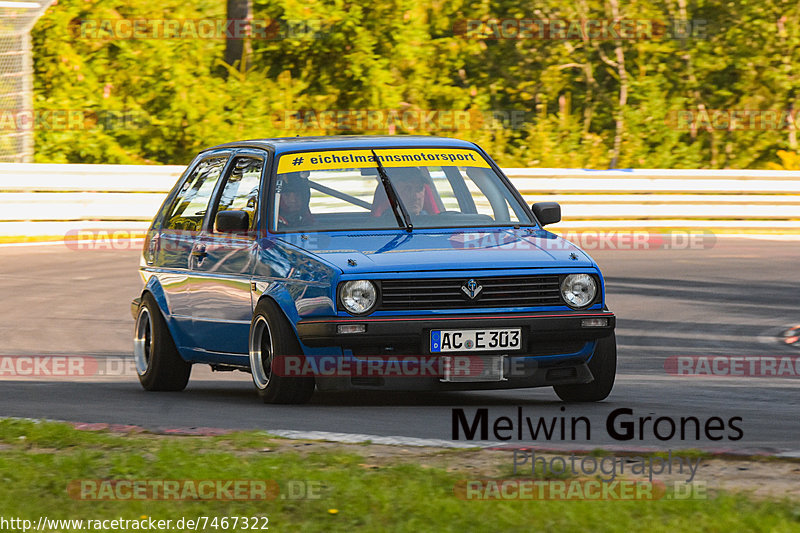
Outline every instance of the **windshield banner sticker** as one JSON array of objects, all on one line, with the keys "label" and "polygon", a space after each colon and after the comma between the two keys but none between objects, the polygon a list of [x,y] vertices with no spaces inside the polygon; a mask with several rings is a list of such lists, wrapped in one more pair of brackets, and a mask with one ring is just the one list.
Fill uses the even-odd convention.
[{"label": "windshield banner sticker", "polygon": [[[375,149],[381,163],[386,167],[430,166],[451,165],[490,168],[489,164],[478,152],[468,149],[426,148],[422,149]],[[357,150],[338,150],[292,153],[282,155],[279,162],[278,173],[301,171],[324,170],[355,168],[371,168],[376,166],[371,150],[367,149]]]}]

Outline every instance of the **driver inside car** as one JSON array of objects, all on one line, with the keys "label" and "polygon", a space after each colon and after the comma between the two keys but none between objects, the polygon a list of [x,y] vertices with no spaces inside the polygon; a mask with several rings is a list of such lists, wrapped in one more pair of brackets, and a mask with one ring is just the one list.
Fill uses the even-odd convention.
[{"label": "driver inside car", "polygon": [[299,227],[313,223],[313,217],[310,212],[309,208],[310,194],[310,187],[308,181],[309,171],[287,173],[281,176],[280,201],[278,215],[278,229],[281,230],[290,227]]},{"label": "driver inside car", "polygon": [[411,215],[427,214],[423,209],[425,198],[425,187],[426,181],[420,170],[414,166],[410,168],[401,168],[393,169],[391,180],[399,196],[401,201]]},{"label": "driver inside car", "polygon": [[[401,201],[411,216],[433,214],[438,214],[442,210],[438,204],[441,202],[437,197],[429,180],[418,167],[399,167],[386,170],[391,182]],[[379,183],[374,195],[372,215],[377,217],[391,215],[392,211],[383,186]]]}]

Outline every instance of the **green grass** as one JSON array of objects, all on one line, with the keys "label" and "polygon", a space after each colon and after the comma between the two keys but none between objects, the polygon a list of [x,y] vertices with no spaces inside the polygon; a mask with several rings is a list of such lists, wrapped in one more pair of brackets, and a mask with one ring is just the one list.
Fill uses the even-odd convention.
[{"label": "green grass", "polygon": [[[463,501],[454,496],[454,483],[473,477],[463,469],[447,469],[389,459],[375,466],[372,459],[363,457],[364,446],[335,446],[335,451],[319,446],[295,446],[293,440],[281,443],[261,433],[245,433],[211,437],[179,437],[132,433],[127,435],[76,430],[65,424],[0,419],[0,516],[36,520],[40,517],[88,519],[149,517],[175,520],[182,517],[269,516],[271,531],[492,531],[626,532],[646,529],[655,532],[707,531],[712,532],[747,531],[781,532],[800,531],[800,504],[789,501],[754,501],[742,495],[719,493],[706,501]],[[85,479],[273,479],[283,488],[288,480],[314,481],[324,487],[319,499],[276,499],[269,501],[84,501],[71,499],[65,490],[68,481]],[[441,455],[456,466],[461,465],[457,451]]]}]

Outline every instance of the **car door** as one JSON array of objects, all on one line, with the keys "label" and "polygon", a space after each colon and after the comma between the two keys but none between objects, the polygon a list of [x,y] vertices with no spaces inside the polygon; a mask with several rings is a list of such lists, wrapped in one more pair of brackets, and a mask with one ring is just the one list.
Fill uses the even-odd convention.
[{"label": "car door", "polygon": [[188,293],[189,265],[193,245],[203,223],[208,205],[230,154],[229,150],[211,154],[199,160],[191,170],[166,213],[160,228],[151,241],[148,256],[153,260],[148,262],[154,270],[165,295],[168,312],[179,330],[181,345],[191,345],[191,309]]},{"label": "car door", "polygon": [[[247,354],[249,329],[252,315],[250,284],[256,258],[256,231],[258,220],[260,193],[267,157],[265,152],[249,150],[236,152],[228,166],[225,177],[219,185],[204,228],[194,243],[189,290],[192,311],[193,333],[199,347],[206,351],[224,353]],[[246,233],[221,233],[215,225],[215,216],[225,210],[244,211],[248,214],[249,228]]]}]

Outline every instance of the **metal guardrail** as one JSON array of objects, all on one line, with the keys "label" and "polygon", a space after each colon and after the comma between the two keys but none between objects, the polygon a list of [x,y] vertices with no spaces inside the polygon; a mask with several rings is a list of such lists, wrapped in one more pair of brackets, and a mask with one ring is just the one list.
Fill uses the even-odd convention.
[{"label": "metal guardrail", "polygon": [[[800,171],[647,169],[602,171],[574,169],[545,169],[511,168],[504,170],[529,203],[537,201],[557,201],[562,204],[564,221],[552,228],[666,227],[723,228],[779,232],[800,230]],[[116,228],[145,229],[167,193],[185,168],[180,166],[49,164],[8,164],[0,164],[0,235],[33,235],[64,236],[69,230]]]}]

